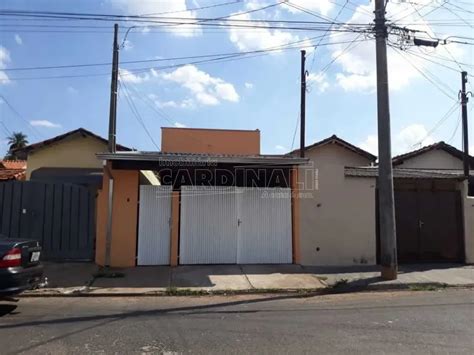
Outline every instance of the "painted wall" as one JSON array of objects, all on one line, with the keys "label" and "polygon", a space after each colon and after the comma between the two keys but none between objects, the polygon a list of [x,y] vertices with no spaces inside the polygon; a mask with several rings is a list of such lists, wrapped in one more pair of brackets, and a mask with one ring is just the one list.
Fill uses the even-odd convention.
[{"label": "painted wall", "polygon": [[310,185],[312,178],[310,172],[311,166],[299,170],[299,183],[305,182],[304,186],[300,186],[300,222],[301,264],[306,265],[326,265],[338,266],[368,264],[372,265],[376,263],[375,178],[357,178],[344,176],[344,166],[365,166],[370,164],[369,160],[335,144],[328,144],[308,151],[306,155],[314,166],[317,173],[315,190]]},{"label": "painted wall", "polygon": [[[111,266],[118,267],[128,267],[135,266],[136,262],[137,238],[138,208],[139,172],[134,170],[112,170],[112,175],[114,179],[112,226],[111,255]],[[96,261],[97,264],[104,265],[105,259],[107,222],[108,176],[104,168],[104,177],[103,188],[99,193],[97,205]]]},{"label": "painted wall", "polygon": [[463,169],[463,164],[461,160],[442,150],[433,150],[406,160],[401,164],[396,166],[402,168],[409,168],[432,169]]},{"label": "painted wall", "polygon": [[107,151],[107,145],[92,137],[84,137],[79,134],[66,138],[60,142],[28,154],[26,176],[29,181],[32,171],[44,167],[60,167],[83,168],[102,168],[102,162],[96,158],[96,153]]},{"label": "painted wall", "polygon": [[161,151],[166,152],[193,153],[235,154],[248,155],[256,155],[260,154],[260,130],[251,131],[247,130],[230,130],[208,129],[172,128],[168,128],[162,127],[162,140]]},{"label": "painted wall", "polygon": [[474,263],[474,197],[467,197],[467,183],[464,183],[463,194],[464,198],[463,202],[464,216],[464,221],[465,243],[465,262],[470,264]]}]

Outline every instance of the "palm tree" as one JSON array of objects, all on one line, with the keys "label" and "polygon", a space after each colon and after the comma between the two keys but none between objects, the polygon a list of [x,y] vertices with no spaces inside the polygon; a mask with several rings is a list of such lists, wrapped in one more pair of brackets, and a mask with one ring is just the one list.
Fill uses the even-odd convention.
[{"label": "palm tree", "polygon": [[8,137],[7,138],[7,142],[9,145],[9,151],[5,159],[12,160],[17,160],[23,158],[23,154],[19,154],[15,153],[15,149],[23,148],[28,145],[28,141],[27,137],[24,133],[20,132],[14,132]]}]

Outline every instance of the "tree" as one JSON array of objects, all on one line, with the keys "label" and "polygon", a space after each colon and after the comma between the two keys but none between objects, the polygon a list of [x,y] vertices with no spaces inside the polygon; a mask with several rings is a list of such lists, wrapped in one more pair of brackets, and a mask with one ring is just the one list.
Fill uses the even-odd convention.
[{"label": "tree", "polygon": [[20,132],[14,132],[8,137],[7,138],[7,144],[9,144],[9,151],[6,156],[5,159],[10,160],[15,160],[24,159],[24,154],[15,152],[16,149],[23,148],[28,145],[28,141],[27,137],[24,133]]}]

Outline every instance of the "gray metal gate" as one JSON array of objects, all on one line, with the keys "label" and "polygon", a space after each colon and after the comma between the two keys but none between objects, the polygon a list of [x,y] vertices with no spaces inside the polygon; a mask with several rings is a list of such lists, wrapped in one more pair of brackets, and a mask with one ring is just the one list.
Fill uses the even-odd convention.
[{"label": "gray metal gate", "polygon": [[72,184],[38,182],[34,181],[12,181],[0,183],[0,233],[7,237],[32,239],[40,241],[43,249],[43,259],[52,260],[92,260],[94,255],[95,227],[95,193],[85,187]]}]

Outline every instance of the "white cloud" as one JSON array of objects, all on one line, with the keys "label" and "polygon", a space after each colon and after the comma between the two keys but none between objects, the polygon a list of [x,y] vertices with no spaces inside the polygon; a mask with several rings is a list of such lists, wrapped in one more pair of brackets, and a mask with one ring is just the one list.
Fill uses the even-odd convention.
[{"label": "white cloud", "polygon": [[232,84],[226,82],[220,78],[214,77],[192,65],[186,65],[175,70],[169,73],[163,74],[161,77],[165,80],[171,81],[179,84],[190,91],[194,96],[194,100],[203,105],[218,105],[220,101],[239,102],[239,96]]},{"label": "white cloud", "polygon": [[[405,127],[395,134],[392,134],[392,156],[415,150],[427,145],[433,144],[435,140],[428,132],[423,124],[412,124]],[[359,147],[375,155],[378,155],[378,138],[376,134],[372,134],[367,136],[366,140],[358,144]]]},{"label": "white cloud", "polygon": [[[296,5],[308,10],[312,11],[316,11],[323,15],[327,15],[334,6],[333,5],[334,1],[326,0],[289,0],[288,3]],[[292,13],[301,13],[301,10],[295,8],[290,6],[284,6],[282,7]]]},{"label": "white cloud", "polygon": [[70,94],[77,94],[78,92],[78,90],[71,86],[68,86],[67,91]]},{"label": "white cloud", "polygon": [[167,100],[169,101],[160,101],[157,95],[153,94],[148,94],[148,98],[153,101],[155,105],[159,108],[175,108],[190,109],[195,108],[196,105],[193,99],[185,99],[181,101]]},{"label": "white cloud", "polygon": [[186,125],[179,122],[175,122],[174,125],[175,127],[179,128],[183,128],[187,127]]},{"label": "white cloud", "polygon": [[30,120],[30,125],[37,127],[54,128],[59,128],[62,126],[59,124],[57,124],[47,120],[32,120],[31,122]]},{"label": "white cloud", "polygon": [[[112,5],[120,10],[125,14],[130,15],[157,15],[161,13],[173,12],[174,14],[166,15],[188,19],[190,20],[179,20],[180,23],[187,23],[183,25],[168,25],[164,28],[168,31],[176,35],[184,37],[192,37],[201,34],[202,31],[199,25],[188,25],[196,22],[196,13],[193,11],[187,11],[186,0],[170,0],[166,1],[156,0],[108,0]],[[146,33],[149,29],[145,27],[147,30],[141,30],[142,33]],[[171,24],[177,20],[170,20]],[[143,27],[143,22],[138,24]]]},{"label": "white cloud", "polygon": [[282,145],[276,145],[275,148],[275,150],[282,152],[287,152],[288,150],[288,148]]},{"label": "white cloud", "polygon": [[[274,30],[263,28],[252,31],[244,31],[240,28],[233,27],[229,29],[229,37],[231,42],[241,51],[248,51],[265,49],[282,46],[288,43],[300,40],[298,36],[291,33],[276,29]],[[248,13],[231,17],[234,20],[251,20],[251,17]],[[255,22],[254,25],[265,27],[269,24],[265,22]],[[277,54],[277,51],[273,52]]]},{"label": "white cloud", "polygon": [[371,153],[375,155],[377,155],[378,151],[378,140],[377,135],[368,135],[365,141],[362,142],[357,145],[362,149]]},{"label": "white cloud", "polygon": [[143,75],[133,73],[126,69],[121,68],[120,67],[119,72],[120,77],[118,78],[124,82],[129,82],[135,84],[143,83],[144,82],[149,80],[151,76],[147,73],[141,74]]},{"label": "white cloud", "polygon": [[400,131],[396,136],[393,144],[394,151],[397,154],[403,153],[420,148],[427,145],[433,144],[435,141],[432,136],[429,135],[424,125],[420,124],[411,124]]},{"label": "white cloud", "polygon": [[23,41],[19,34],[15,34],[14,38],[16,43],[19,45],[22,45],[23,43]]},{"label": "white cloud", "polygon": [[7,74],[3,71],[1,69],[4,69],[6,66],[11,60],[9,51],[4,47],[0,45],[0,80],[0,84],[7,84],[11,82]]},{"label": "white cloud", "polygon": [[307,80],[308,86],[311,90],[314,86],[320,94],[321,93],[325,92],[330,85],[328,81],[327,76],[325,73],[311,73],[307,76]]},{"label": "white cloud", "polygon": [[254,85],[254,84],[249,82],[245,82],[245,88],[249,89],[253,89]]},{"label": "white cloud", "polygon": [[[340,72],[336,74],[337,84],[346,91],[367,92],[374,92],[376,87],[376,74],[375,51],[373,40],[361,42],[356,42],[348,49],[348,44],[334,44],[332,56],[340,67]],[[400,90],[407,87],[413,80],[422,77],[416,67],[422,70],[430,64],[418,57],[406,53],[402,56],[392,48],[387,48],[389,80],[389,86],[391,90]],[[413,7],[420,8],[431,0],[419,0],[416,5],[409,3],[394,3],[387,7],[387,18],[392,15],[396,18],[406,11],[407,16],[403,21],[407,23],[413,23],[409,28],[425,31],[429,34],[433,34],[428,23],[418,17]],[[358,6],[348,23],[373,23],[373,0],[369,4]],[[454,54],[461,55],[460,47],[450,43],[449,50]],[[432,52],[446,51],[445,46],[440,46]],[[365,37],[354,34],[351,39],[361,40]],[[332,35],[331,39],[333,43],[339,41],[338,35]],[[412,51],[421,51],[416,46]],[[398,42],[394,37],[392,42]]]}]

